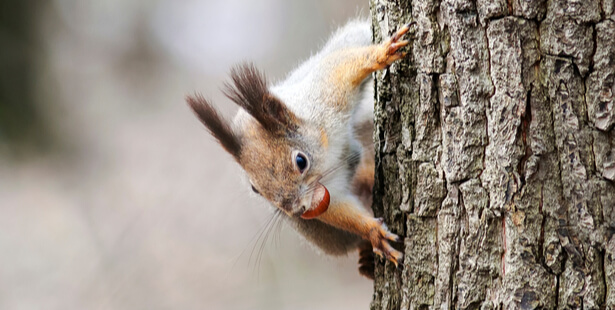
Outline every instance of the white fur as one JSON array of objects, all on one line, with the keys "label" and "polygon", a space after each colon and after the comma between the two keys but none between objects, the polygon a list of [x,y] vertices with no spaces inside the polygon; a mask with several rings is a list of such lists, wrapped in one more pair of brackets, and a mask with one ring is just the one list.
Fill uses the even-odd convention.
[{"label": "white fur", "polygon": [[[323,172],[336,167],[343,166],[320,181],[329,190],[332,204],[341,201],[355,205],[362,210],[360,201],[351,193],[350,182],[352,172],[347,168],[346,158],[342,158],[346,149],[352,145],[358,145],[353,135],[353,123],[371,118],[373,114],[373,88],[371,82],[364,82],[363,87],[357,88],[357,93],[348,98],[349,111],[343,112],[335,109],[327,92],[338,86],[325,84],[325,76],[332,71],[323,60],[332,53],[346,48],[372,45],[372,34],[369,20],[363,19],[357,19],[351,21],[336,31],[319,52],[312,56],[289,74],[286,79],[270,87],[270,91],[278,98],[299,118],[320,128],[324,128],[328,136],[328,147],[324,159],[319,162],[318,170]],[[234,120],[234,126],[240,132],[253,122],[252,118],[245,110],[240,109]],[[305,231],[301,233],[308,237]],[[324,248],[322,243],[317,245]]]},{"label": "white fur", "polygon": [[[322,49],[289,74],[287,79],[272,87],[271,92],[279,98],[300,118],[321,124],[326,129],[329,136],[329,147],[324,164],[320,169],[325,170],[344,163],[340,163],[340,158],[345,147],[352,139],[352,122],[359,118],[372,117],[373,113],[373,90],[370,84],[349,103],[353,108],[353,113],[345,119],[340,119],[340,112],[325,108],[327,99],[321,91],[322,86],[322,73],[330,68],[318,68],[324,58],[331,53],[344,48],[372,45],[372,34],[369,20],[363,19],[357,19],[349,22],[333,34]],[[342,193],[346,194],[350,191],[348,182],[350,170],[340,169],[337,173],[323,181],[331,193]],[[333,200],[347,195],[332,195]]]}]

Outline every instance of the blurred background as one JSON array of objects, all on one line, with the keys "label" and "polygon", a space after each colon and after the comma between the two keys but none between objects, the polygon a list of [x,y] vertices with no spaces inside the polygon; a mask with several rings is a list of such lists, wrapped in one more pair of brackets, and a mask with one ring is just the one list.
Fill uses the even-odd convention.
[{"label": "blurred background", "polygon": [[184,103],[184,95],[199,91],[215,102],[229,118],[235,107],[219,91],[232,65],[248,59],[265,71],[272,82],[280,79],[324,43],[328,35],[338,26],[359,14],[368,15],[368,1],[202,0],[1,0],[0,5],[0,309],[368,309],[373,283],[358,275],[356,253],[345,258],[329,258],[315,252],[289,227],[269,222],[273,214],[265,202],[251,194],[236,165],[209,136]]}]

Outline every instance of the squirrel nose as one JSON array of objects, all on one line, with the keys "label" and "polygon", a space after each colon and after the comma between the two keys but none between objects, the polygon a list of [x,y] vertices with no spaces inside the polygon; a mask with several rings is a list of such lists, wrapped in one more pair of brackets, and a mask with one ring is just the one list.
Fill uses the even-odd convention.
[{"label": "squirrel nose", "polygon": [[292,216],[299,217],[304,214],[307,208],[304,206],[302,206],[300,207],[295,211],[291,213],[294,215]]}]

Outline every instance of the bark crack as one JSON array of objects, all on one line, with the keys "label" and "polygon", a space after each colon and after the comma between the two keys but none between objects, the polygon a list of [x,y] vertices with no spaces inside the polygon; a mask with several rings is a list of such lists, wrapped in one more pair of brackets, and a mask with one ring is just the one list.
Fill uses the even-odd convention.
[{"label": "bark crack", "polygon": [[560,289],[560,276],[559,274],[554,277],[556,277],[555,294],[555,305],[554,309],[559,309]]},{"label": "bark crack", "polygon": [[521,137],[522,146],[524,150],[524,153],[519,161],[517,169],[521,183],[518,189],[518,193],[522,192],[523,188],[526,183],[526,167],[528,159],[533,155],[530,143],[529,142],[528,135],[530,131],[530,125],[532,121],[531,104],[530,102],[531,100],[532,89],[530,85],[530,90],[527,91],[524,113],[522,114],[521,121],[521,125],[517,127],[518,131],[518,138]]},{"label": "bark crack", "polygon": [[545,232],[545,228],[546,222],[548,215],[544,213],[543,209],[544,199],[544,185],[540,185],[539,213],[542,217],[540,229],[540,233],[538,243],[538,261],[543,268],[549,273],[554,274],[552,270],[548,266],[545,260],[544,253]]},{"label": "bark crack", "polygon": [[504,214],[502,217],[502,238],[503,250],[501,258],[502,278],[504,278],[506,273],[506,263],[505,256],[507,252],[506,230],[506,217]]},{"label": "bark crack", "polygon": [[601,269],[602,274],[602,286],[604,287],[605,291],[604,299],[605,307],[602,309],[606,308],[606,301],[609,300],[609,286],[607,282],[606,271],[606,249],[603,249],[599,251],[602,256],[600,269]]}]

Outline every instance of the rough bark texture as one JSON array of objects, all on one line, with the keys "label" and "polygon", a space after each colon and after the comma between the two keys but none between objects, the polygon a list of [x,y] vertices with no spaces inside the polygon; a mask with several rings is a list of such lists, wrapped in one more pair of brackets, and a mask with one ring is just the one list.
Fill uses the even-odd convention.
[{"label": "rough bark texture", "polygon": [[399,269],[381,260],[377,262],[373,309],[577,309],[615,309],[615,0],[419,0],[405,1],[371,0],[374,36],[377,43],[389,36],[401,25],[414,19],[418,25],[407,59],[376,75],[375,139],[376,143],[376,184],[374,190],[374,209],[377,216],[383,216],[393,232],[404,236],[405,264]]}]

